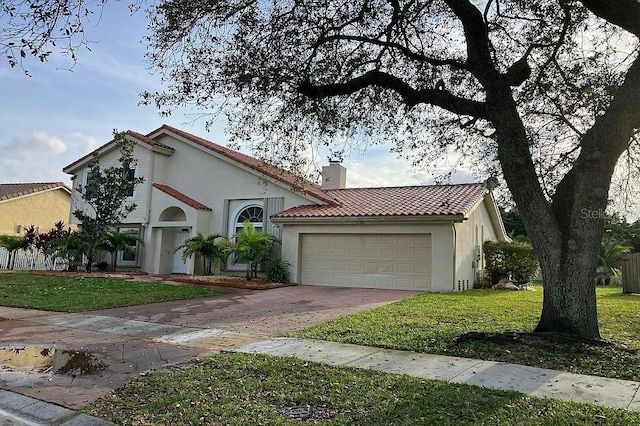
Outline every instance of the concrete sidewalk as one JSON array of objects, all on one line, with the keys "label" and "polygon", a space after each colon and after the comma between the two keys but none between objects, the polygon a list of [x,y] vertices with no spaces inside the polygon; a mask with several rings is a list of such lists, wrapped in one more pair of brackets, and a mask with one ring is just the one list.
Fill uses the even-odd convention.
[{"label": "concrete sidewalk", "polygon": [[538,397],[546,397],[561,400],[578,402],[636,411],[640,411],[640,382],[598,377],[505,363],[464,358],[391,350],[309,339],[279,338],[271,340],[256,342],[232,349],[234,352],[267,354],[281,356],[290,356],[309,361],[341,366],[370,369],[388,373],[402,373],[419,378],[443,380],[453,383],[467,384],[502,390],[515,391]]},{"label": "concrete sidewalk", "polygon": [[[228,349],[232,352],[268,354],[278,356],[290,356],[309,361],[341,366],[370,369],[388,373],[398,373],[421,378],[442,380],[503,390],[512,390],[535,396],[592,404],[627,410],[640,410],[640,383],[636,382],[575,374],[546,369],[496,362],[376,348],[309,339],[276,338],[269,340],[263,340]],[[5,390],[0,390],[0,426],[46,425],[87,426],[106,426],[112,424],[103,420],[85,415],[58,405]],[[207,337],[228,332],[212,329],[207,331]],[[204,337],[188,334],[179,335],[187,340],[179,339],[183,343],[190,343],[188,337]]]}]

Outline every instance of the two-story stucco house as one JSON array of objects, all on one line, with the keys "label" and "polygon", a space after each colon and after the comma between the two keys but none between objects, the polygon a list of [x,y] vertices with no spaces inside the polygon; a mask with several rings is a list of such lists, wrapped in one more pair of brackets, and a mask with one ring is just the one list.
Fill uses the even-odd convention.
[{"label": "two-story stucco house", "polygon": [[[165,125],[145,135],[130,130],[126,136],[135,143],[134,155],[137,160],[135,175],[144,177],[144,183],[138,186],[131,198],[138,206],[120,227],[124,229],[138,229],[146,244],[134,255],[119,258],[119,267],[136,267],[151,274],[194,273],[194,258],[184,263],[175,248],[197,232],[230,236],[242,227],[242,222],[249,219],[257,229],[274,234],[282,241],[281,254],[291,265],[291,280],[302,284],[439,291],[457,291],[471,288],[478,268],[482,263],[481,243],[486,240],[506,240],[504,229],[492,195],[483,184],[475,184],[345,189],[346,171],[338,162],[323,168],[323,185],[317,185],[243,154],[169,126]],[[102,167],[116,164],[119,153],[113,140],[64,168],[64,172],[74,175],[79,185],[86,181],[88,165],[95,154],[99,155]],[[228,263],[225,271],[244,270],[244,266]],[[72,212],[80,197],[73,197]]]}]

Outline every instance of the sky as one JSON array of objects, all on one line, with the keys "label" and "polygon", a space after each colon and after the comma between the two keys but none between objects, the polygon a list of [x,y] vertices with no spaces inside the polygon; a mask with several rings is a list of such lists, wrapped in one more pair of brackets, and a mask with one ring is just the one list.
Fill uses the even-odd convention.
[{"label": "sky", "polygon": [[[85,26],[86,37],[90,42],[90,51],[84,49],[78,52],[78,61],[74,66],[70,59],[61,55],[55,55],[43,64],[30,57],[24,65],[31,77],[18,68],[11,69],[6,61],[0,64],[0,183],[61,181],[70,186],[70,177],[62,172],[62,168],[110,140],[113,129],[137,131],[146,134],[166,123],[222,145],[228,145],[224,121],[218,121],[208,132],[205,128],[205,119],[194,119],[197,111],[185,109],[174,112],[170,117],[161,117],[155,107],[138,106],[141,92],[163,89],[159,77],[150,73],[144,59],[145,47],[141,41],[147,30],[147,18],[143,10],[131,15],[125,2],[109,2],[102,15],[92,19],[97,24]],[[347,187],[358,187],[413,185],[432,183],[432,174],[416,169],[406,160],[399,159],[385,146],[376,146],[363,151],[352,152],[342,163],[347,169]],[[478,180],[463,170],[455,176],[453,182],[470,182]],[[319,153],[321,161],[328,156]]]}]

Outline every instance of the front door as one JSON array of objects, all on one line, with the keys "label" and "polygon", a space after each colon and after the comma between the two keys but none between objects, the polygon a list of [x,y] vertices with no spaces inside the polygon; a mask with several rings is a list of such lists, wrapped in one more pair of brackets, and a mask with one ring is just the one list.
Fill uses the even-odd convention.
[{"label": "front door", "polygon": [[[178,250],[174,252],[172,272],[179,274],[186,274],[188,271],[187,263],[182,260],[182,250]],[[175,231],[175,239],[174,250],[185,242],[185,240],[189,238],[189,231]]]}]

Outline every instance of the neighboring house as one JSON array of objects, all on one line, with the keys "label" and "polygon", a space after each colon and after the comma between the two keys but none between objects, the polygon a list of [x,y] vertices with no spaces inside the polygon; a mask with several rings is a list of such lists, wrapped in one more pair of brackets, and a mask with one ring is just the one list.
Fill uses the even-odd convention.
[{"label": "neighboring house", "polygon": [[[291,265],[291,279],[301,284],[406,289],[428,291],[458,291],[471,288],[479,265],[483,264],[481,245],[484,240],[506,240],[501,219],[490,191],[482,184],[345,189],[346,169],[334,161],[323,169],[323,186],[315,184],[253,158],[172,127],[165,125],[146,135],[129,131],[126,136],[135,143],[134,155],[137,160],[135,175],[145,179],[130,198],[138,207],[119,228],[139,230],[146,243],[135,255],[119,260],[119,267],[136,267],[153,274],[194,273],[194,258],[182,263],[181,254],[174,251],[184,240],[200,232],[206,235],[217,233],[228,236],[241,229],[243,220],[250,220],[257,229],[273,234],[282,240],[281,254]],[[97,153],[103,166],[117,165],[118,151],[112,141],[66,167],[64,171],[75,176],[76,185],[86,182],[89,162]],[[231,272],[244,270],[244,266],[230,263],[224,269]],[[79,197],[73,197],[72,210],[82,206]]]},{"label": "neighboring house", "polygon": [[69,220],[71,199],[71,190],[63,182],[49,182],[45,183],[16,183],[0,184],[0,234],[21,235],[27,227],[34,225],[39,232],[45,232],[51,229],[57,221],[62,221],[66,224]]}]

